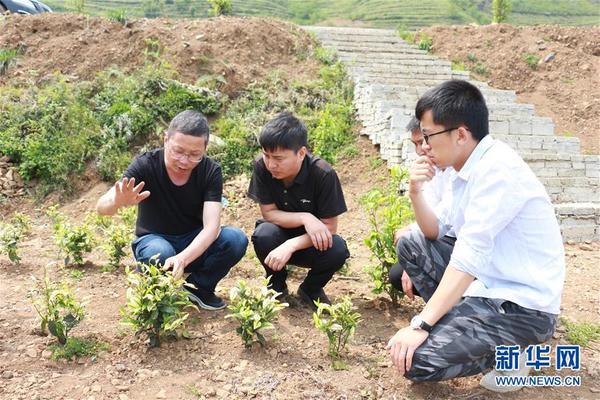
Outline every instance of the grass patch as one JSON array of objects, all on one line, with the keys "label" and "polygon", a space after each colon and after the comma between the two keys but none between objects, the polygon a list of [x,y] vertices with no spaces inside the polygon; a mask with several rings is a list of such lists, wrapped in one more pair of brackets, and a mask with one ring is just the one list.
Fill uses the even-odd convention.
[{"label": "grass patch", "polygon": [[586,321],[582,322],[571,322],[564,318],[561,318],[561,322],[565,327],[565,336],[567,341],[572,344],[578,345],[582,347],[588,347],[591,341],[596,341],[600,340],[600,324]]},{"label": "grass patch", "polygon": [[540,57],[536,55],[528,53],[523,56],[523,59],[528,66],[533,70],[536,70],[539,62],[540,61]]},{"label": "grass patch", "polygon": [[454,71],[466,71],[467,69],[465,65],[462,61],[456,60],[452,60],[451,65],[451,69]]},{"label": "grass patch", "polygon": [[92,339],[70,337],[64,346],[57,344],[50,345],[49,348],[52,352],[51,358],[54,360],[65,359],[70,361],[76,358],[85,357],[96,357],[100,351],[109,349],[109,345]]},{"label": "grass patch", "polygon": [[478,63],[478,64],[471,68],[470,70],[480,75],[484,76],[488,76],[489,74],[489,72],[486,65],[482,63]]}]

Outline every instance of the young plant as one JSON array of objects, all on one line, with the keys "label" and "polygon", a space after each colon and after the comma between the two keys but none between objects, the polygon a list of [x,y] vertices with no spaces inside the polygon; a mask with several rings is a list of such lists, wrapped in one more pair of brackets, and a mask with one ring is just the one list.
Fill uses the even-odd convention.
[{"label": "young plant", "polygon": [[131,271],[126,267],[128,286],[126,297],[127,301],[126,306],[121,308],[121,314],[123,318],[123,323],[132,327],[136,330],[136,336],[144,334],[149,338],[149,347],[158,347],[165,336],[176,336],[178,328],[182,327],[189,314],[183,311],[184,307],[198,308],[189,301],[188,293],[183,287],[185,280],[181,279],[174,279],[173,275],[162,270],[161,266],[157,263],[157,259],[153,257],[148,264],[139,264],[141,272]]},{"label": "young plant", "polygon": [[288,303],[282,303],[277,300],[278,293],[272,289],[267,288],[269,280],[264,278],[262,286],[250,286],[243,280],[238,281],[237,286],[233,287],[230,292],[230,304],[227,308],[233,313],[225,317],[236,319],[241,325],[235,330],[241,337],[244,343],[245,347],[251,347],[255,336],[262,348],[267,343],[260,331],[264,329],[273,329],[273,322],[280,310],[288,306]]},{"label": "young plant", "polygon": [[209,10],[209,14],[215,16],[225,15],[229,15],[233,12],[232,1],[230,0],[207,0],[210,5],[211,5],[211,9]]},{"label": "young plant", "polygon": [[492,0],[492,23],[500,23],[505,22],[507,18],[511,11],[512,6],[510,0]]},{"label": "young plant", "polygon": [[73,226],[65,222],[65,217],[57,211],[56,206],[51,206],[46,214],[51,218],[53,225],[53,229],[55,241],[59,248],[66,256],[64,260],[64,265],[83,265],[83,254],[91,251],[93,247],[93,236],[89,225],[85,222],[80,225]]},{"label": "young plant", "polygon": [[19,263],[21,259],[17,252],[18,244],[23,237],[30,231],[30,220],[28,216],[20,213],[15,213],[8,223],[0,224],[0,254],[5,253],[13,263]]},{"label": "young plant", "polygon": [[536,70],[539,62],[540,61],[540,57],[534,54],[533,54],[528,53],[523,56],[523,59],[528,66],[533,70]]},{"label": "young plant", "polygon": [[384,292],[389,295],[395,307],[401,297],[402,293],[393,287],[389,280],[389,272],[391,268],[397,261],[397,256],[394,241],[394,235],[397,229],[408,224],[413,217],[408,197],[400,193],[401,189],[406,187],[406,182],[408,178],[408,173],[407,169],[392,168],[391,173],[391,181],[386,189],[373,189],[360,199],[361,203],[366,209],[369,215],[369,221],[371,228],[365,242],[380,264],[370,267],[367,271],[375,285],[372,293],[379,294]]},{"label": "young plant", "polygon": [[42,333],[49,331],[52,335],[56,337],[60,345],[66,345],[69,332],[83,320],[85,314],[83,306],[76,300],[70,288],[64,283],[56,283],[50,280],[45,268],[43,281],[36,281],[36,287],[27,294],[33,305],[41,320],[41,324],[40,329]]},{"label": "young plant", "polygon": [[313,323],[317,329],[326,334],[329,342],[328,353],[333,360],[339,360],[342,353],[350,337],[354,334],[356,327],[360,321],[360,315],[355,309],[349,296],[345,296],[342,301],[332,305],[316,302],[317,307],[317,311],[313,313]]}]

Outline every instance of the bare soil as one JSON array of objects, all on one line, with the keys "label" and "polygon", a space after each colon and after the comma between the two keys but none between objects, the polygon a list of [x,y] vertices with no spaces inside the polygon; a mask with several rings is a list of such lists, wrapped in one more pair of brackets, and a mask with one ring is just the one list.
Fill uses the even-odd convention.
[{"label": "bare soil", "polygon": [[[366,139],[358,138],[358,156],[340,161],[335,167],[341,179],[349,211],[341,216],[339,232],[346,238],[350,249],[349,276],[338,275],[326,288],[333,299],[350,294],[363,319],[344,357],[348,369],[336,371],[330,367],[325,336],[313,328],[309,309],[296,306],[282,311],[274,330],[267,334],[267,347],[246,349],[235,332],[236,322],[224,318],[228,311],[192,311],[188,329],[192,337],[162,344],[162,348],[148,349],[145,343],[120,325],[119,309],[125,302],[125,283],[123,270],[104,274],[100,270],[107,260],[101,252],[95,250],[87,259],[81,280],[73,277],[72,268],[65,269],[51,237],[50,222],[43,211],[56,197],[39,200],[27,197],[0,204],[3,218],[18,209],[32,216],[34,230],[21,247],[22,265],[12,265],[4,255],[0,260],[0,399],[186,399],[203,398],[236,399],[376,399],[596,399],[600,390],[600,346],[597,342],[582,352],[582,370],[571,374],[583,377],[581,388],[527,388],[508,396],[488,392],[478,387],[479,377],[462,378],[440,383],[413,384],[399,376],[392,367],[384,347],[388,339],[424,306],[422,302],[405,300],[395,309],[386,298],[373,295],[364,267],[373,262],[363,241],[368,230],[366,214],[358,202],[360,196],[389,178],[388,170],[377,163],[378,153]],[[310,40],[289,30],[288,25],[277,21],[241,18],[175,22],[166,20],[135,21],[130,29],[95,18],[58,16],[58,23],[49,17],[27,19],[14,16],[0,22],[0,47],[17,37],[28,44],[28,50],[8,77],[27,80],[31,68],[38,69],[38,79],[57,69],[87,80],[104,67],[117,63],[123,68],[133,69],[142,66],[145,32],[152,32],[165,46],[180,74],[191,82],[197,78],[197,64],[186,67],[184,40],[194,43],[198,34],[205,33],[202,42],[215,58],[227,53],[228,63],[236,71],[227,77],[232,94],[249,81],[266,76],[272,68],[313,72],[314,65],[297,59],[294,41],[310,44]],[[87,319],[71,333],[75,336],[94,338],[110,345],[94,359],[85,358],[70,362],[49,360],[46,350],[53,338],[37,336],[38,321],[26,295],[32,284],[31,276],[41,277],[45,265],[53,277],[67,279],[76,290],[77,297],[86,303]],[[563,297],[562,316],[572,321],[599,321],[600,309],[598,266],[600,262],[600,243],[566,244],[567,276]],[[241,176],[226,183],[225,189],[230,205],[225,212],[224,223],[239,226],[250,236],[259,210],[245,195],[249,179]],[[83,183],[84,189],[71,199],[63,202],[60,209],[73,222],[93,211],[96,200],[109,186],[90,178]],[[257,280],[263,272],[250,247],[247,255],[217,287],[224,297],[239,278]],[[255,41],[231,51],[231,42],[240,37],[232,24]],[[290,275],[290,289],[295,289],[305,274],[300,268]],[[562,326],[550,344],[566,343]],[[291,46],[279,52],[277,45],[281,40]],[[570,374],[546,369],[543,375]],[[43,43],[56,37],[56,47]],[[264,50],[264,43],[271,43],[271,52]],[[555,112],[567,119],[558,107]],[[598,115],[585,114],[592,120]],[[77,38],[84,37],[86,46]]]},{"label": "bare soil", "polygon": [[[433,54],[449,60],[461,61],[471,70],[479,64],[485,66],[487,73],[472,73],[475,78],[487,82],[494,88],[516,90],[519,102],[534,104],[537,115],[551,117],[555,124],[555,134],[580,137],[583,152],[587,154],[600,154],[600,136],[598,131],[600,124],[600,27],[571,27],[548,25],[522,27],[500,24],[481,26],[436,26],[422,30],[433,38]],[[539,63],[529,66],[525,60],[528,55],[539,58]],[[552,54],[554,58],[548,62],[543,61]]]},{"label": "bare soil", "polygon": [[145,65],[148,51],[155,51],[154,42],[159,44],[160,57],[169,63],[179,74],[180,81],[193,84],[200,76],[220,74],[226,82],[222,90],[228,94],[234,94],[252,81],[263,79],[275,69],[291,73],[300,78],[304,72],[314,70],[315,64],[305,59],[315,42],[295,25],[272,19],[245,17],[221,17],[198,20],[140,19],[132,20],[126,26],[103,18],[58,13],[24,17],[19,15],[0,17],[0,48],[23,48],[24,53],[4,76],[0,75],[0,85],[7,82],[30,80],[41,83],[48,75],[56,72],[72,76],[72,79],[90,80],[100,71],[113,66],[132,71]]}]

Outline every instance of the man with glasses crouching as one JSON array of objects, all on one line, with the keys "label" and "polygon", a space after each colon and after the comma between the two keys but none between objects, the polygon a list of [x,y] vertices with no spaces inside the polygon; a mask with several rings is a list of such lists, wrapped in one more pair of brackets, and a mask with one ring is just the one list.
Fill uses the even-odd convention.
[{"label": "man with glasses crouching", "polygon": [[119,181],[98,200],[96,207],[100,215],[113,215],[122,207],[137,205],[136,238],[131,245],[137,262],[148,263],[153,256],[158,255],[158,261],[178,279],[185,272],[191,273],[186,280],[196,288],[185,287],[191,300],[203,309],[216,310],[224,308],[227,304],[214,293],[217,284],[244,255],[248,242],[244,233],[238,228],[220,226],[222,190],[223,182],[221,169],[218,163],[205,156],[209,135],[207,119],[199,112],[189,110],[180,113],[173,118],[164,137],[164,146],[139,155],[129,166]]},{"label": "man with glasses crouching", "polygon": [[[490,370],[495,366],[495,346],[512,346],[523,351],[527,346],[544,342],[552,336],[557,323],[565,272],[563,243],[553,207],[544,187],[521,157],[510,147],[488,135],[488,110],[481,92],[467,81],[451,80],[429,90],[417,103],[415,113],[419,121],[424,140],[423,149],[425,154],[417,159],[410,172],[409,193],[419,230],[414,230],[400,239],[398,246],[399,261],[426,303],[421,313],[413,318],[409,326],[399,330],[389,341],[388,346],[393,363],[401,374],[414,381],[437,381],[487,372],[480,384],[490,390],[501,392],[519,389],[520,385],[504,386],[496,378],[501,375],[526,376],[530,370],[523,353],[513,371]],[[441,168],[453,167],[456,173],[452,180],[451,195],[443,197],[441,205],[434,212],[428,204],[423,193],[423,184],[433,178],[434,166]],[[456,234],[456,243],[444,240],[444,236],[451,226]]]}]

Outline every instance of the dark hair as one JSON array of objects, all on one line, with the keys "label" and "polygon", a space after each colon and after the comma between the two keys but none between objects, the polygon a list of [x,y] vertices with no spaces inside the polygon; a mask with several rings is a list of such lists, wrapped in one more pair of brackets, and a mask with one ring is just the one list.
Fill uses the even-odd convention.
[{"label": "dark hair", "polygon": [[265,125],[261,131],[259,138],[259,143],[262,148],[268,151],[272,151],[279,148],[292,150],[297,153],[303,146],[308,147],[307,140],[307,130],[304,124],[290,112],[285,111],[278,114]]},{"label": "dark hair", "polygon": [[488,110],[483,96],[479,89],[469,82],[461,80],[449,80],[429,90],[418,100],[415,111],[416,116],[420,121],[423,115],[426,111],[431,110],[434,123],[449,128],[463,125],[467,127],[475,140],[479,141],[489,134],[489,129]]},{"label": "dark hair", "polygon": [[406,126],[406,130],[409,132],[420,131],[420,121],[414,115]]},{"label": "dark hair", "polygon": [[207,143],[209,138],[209,126],[206,117],[200,112],[192,110],[186,110],[178,114],[171,120],[167,132],[168,136],[172,135],[176,132],[186,135],[200,137],[204,137]]}]

